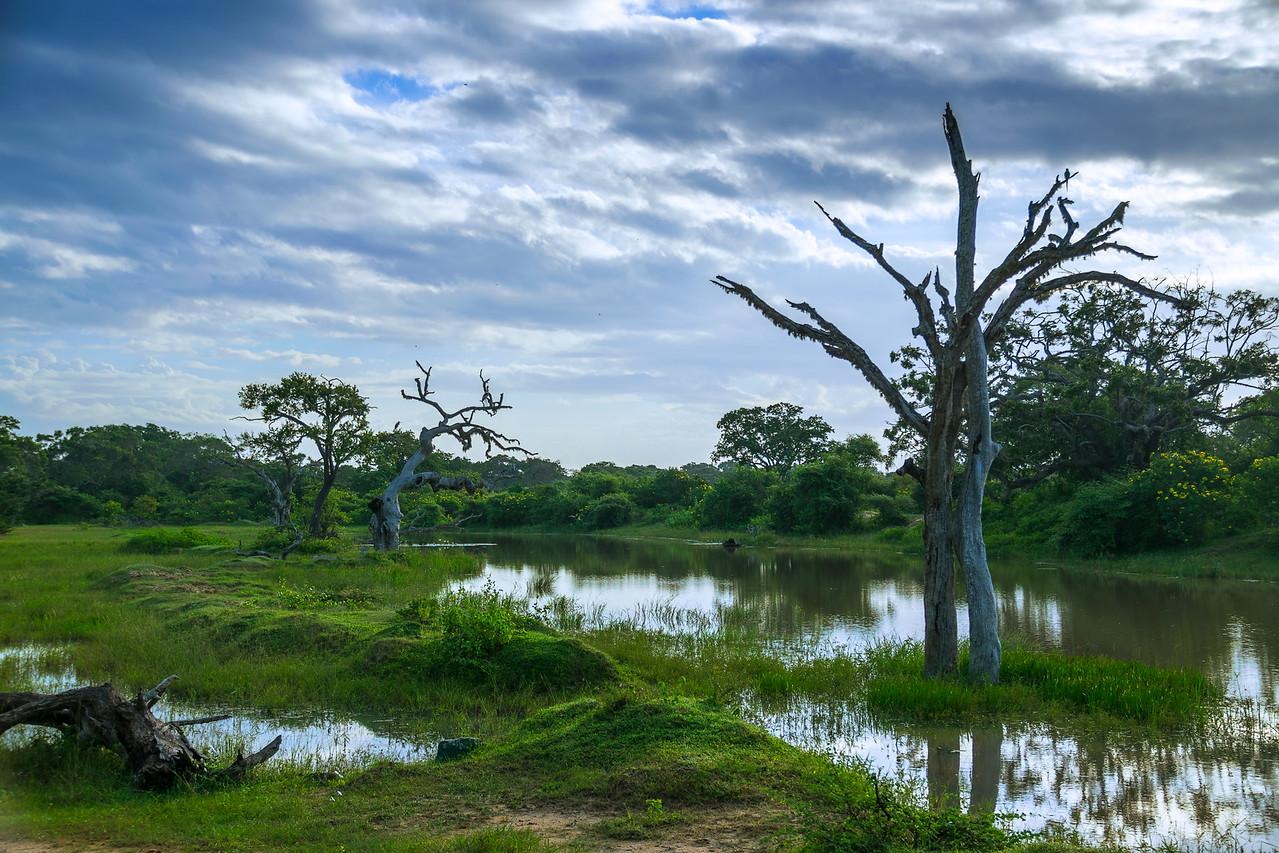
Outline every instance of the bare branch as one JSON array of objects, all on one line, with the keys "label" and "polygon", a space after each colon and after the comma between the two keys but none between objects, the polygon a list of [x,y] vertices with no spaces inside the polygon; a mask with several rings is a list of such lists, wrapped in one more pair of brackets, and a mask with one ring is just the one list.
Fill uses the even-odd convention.
[{"label": "bare branch", "polygon": [[927,432],[928,420],[915,409],[900,391],[874,362],[863,348],[822,317],[808,303],[789,303],[797,310],[807,315],[817,323],[817,327],[798,322],[783,314],[757,295],[750,287],[720,275],[711,281],[726,292],[738,296],[791,336],[819,343],[828,354],[847,362],[857,369],[911,427],[922,434]]},{"label": "bare branch", "polygon": [[919,323],[915,331],[925,342],[932,354],[936,357],[939,351],[940,345],[934,312],[926,291],[927,278],[924,284],[916,285],[906,276],[897,270],[886,258],[883,251],[883,244],[872,244],[853,231],[840,219],[829,214],[818,201],[813,202],[844,238],[853,243],[866,253],[901,286],[907,298],[915,307]]}]

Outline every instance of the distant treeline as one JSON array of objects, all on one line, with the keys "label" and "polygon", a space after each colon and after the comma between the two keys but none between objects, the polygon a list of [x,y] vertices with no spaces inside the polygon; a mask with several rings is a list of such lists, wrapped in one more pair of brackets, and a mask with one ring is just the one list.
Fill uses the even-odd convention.
[{"label": "distant treeline", "polygon": [[[679,468],[593,463],[571,474],[555,461],[498,456],[479,462],[441,452],[429,461],[436,470],[469,476],[488,485],[477,493],[416,491],[404,493],[405,528],[419,530],[462,522],[467,527],[595,531],[637,524],[734,532],[830,535],[877,530],[886,541],[918,541],[921,488],[910,476],[884,473],[874,440],[858,435],[805,454],[806,462],[772,470],[741,463],[690,463]],[[1195,434],[1178,449],[1153,454],[1143,466],[1055,473],[1027,486],[994,479],[986,506],[987,540],[992,547],[1059,551],[1085,556],[1200,543],[1222,535],[1279,526],[1279,421],[1268,418],[1247,421],[1232,430]],[[235,462],[229,446],[220,436],[178,433],[153,424],[77,427],[47,435],[21,436],[17,420],[0,415],[0,525],[78,522],[132,524],[264,521],[270,517],[270,500],[261,480]],[[366,522],[368,501],[379,494],[400,465],[405,438],[383,433],[384,448],[375,445],[356,465],[344,466],[325,507],[328,529]],[[302,477],[292,497],[302,507],[316,491],[316,477]]]}]

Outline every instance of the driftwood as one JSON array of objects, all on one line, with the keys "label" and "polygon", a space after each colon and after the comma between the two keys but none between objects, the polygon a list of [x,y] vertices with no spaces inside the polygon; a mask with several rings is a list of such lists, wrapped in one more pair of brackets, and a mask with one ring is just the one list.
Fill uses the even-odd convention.
[{"label": "driftwood", "polygon": [[168,722],[156,719],[150,711],[176,677],[170,675],[154,687],[131,700],[125,697],[111,684],[77,688],[50,695],[26,692],[0,693],[0,734],[20,724],[50,727],[77,735],[81,744],[102,746],[114,751],[123,758],[137,787],[149,790],[165,790],[178,781],[206,777],[241,778],[254,767],[270,759],[280,749],[281,737],[277,737],[261,749],[247,756],[241,751],[231,765],[216,771],[209,771],[206,757],[188,741],[181,727],[226,719],[222,716]]}]

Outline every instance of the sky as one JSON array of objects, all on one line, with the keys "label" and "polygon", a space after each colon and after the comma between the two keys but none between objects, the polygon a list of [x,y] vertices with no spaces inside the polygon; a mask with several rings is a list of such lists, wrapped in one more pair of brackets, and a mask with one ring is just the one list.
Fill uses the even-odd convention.
[{"label": "sky", "polygon": [[1100,258],[1098,268],[1279,294],[1279,4],[1271,0],[854,3],[843,0],[731,0],[694,4],[574,0],[431,2],[84,2],[0,0],[0,408],[31,433],[77,425],[151,422],[186,432],[234,430],[238,387],[301,370],[354,382],[372,402],[374,426],[425,424],[426,407],[398,398],[423,362],[443,404],[475,402],[480,368],[513,407],[492,423],[539,453],[574,468],[593,461],[670,465],[709,459],[724,411],[785,400],[827,419],[840,434],[883,431],[890,409],[849,366],[786,336],[708,280],[719,273],[749,283],[772,301],[808,300],[885,364],[913,324],[900,290],[827,223],[814,199],[876,243],[916,281],[937,264],[952,283],[955,193],[940,117],[950,101],[981,179],[978,275],[1020,236],[1027,203],[1069,167],[1075,215],[1087,226],[1127,199],[1127,242],[1159,259]]}]

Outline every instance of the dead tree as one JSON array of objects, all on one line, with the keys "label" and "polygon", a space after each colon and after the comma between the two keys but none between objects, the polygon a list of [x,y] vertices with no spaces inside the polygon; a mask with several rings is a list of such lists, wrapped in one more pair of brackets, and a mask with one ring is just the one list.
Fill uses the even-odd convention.
[{"label": "dead tree", "polygon": [[124,761],[136,786],[148,790],[164,790],[179,781],[207,777],[238,778],[276,754],[282,744],[279,735],[261,749],[249,755],[239,754],[231,765],[211,772],[203,754],[189,742],[183,731],[183,727],[226,719],[228,715],[166,722],[155,718],[151,710],[177,676],[169,676],[151,689],[130,700],[109,683],[96,686],[77,688],[50,695],[26,692],[0,693],[0,735],[19,724],[48,727],[76,735],[81,744],[104,747],[117,753]]},{"label": "dead tree", "polygon": [[[303,436],[290,425],[284,424],[256,434],[243,433],[233,441],[224,431],[224,438],[232,453],[228,462],[251,472],[266,486],[271,503],[273,523],[277,530],[293,529],[291,496],[301,473],[305,458],[298,451]],[[279,471],[278,475],[272,471],[273,467]]]},{"label": "dead tree", "polygon": [[[777,310],[747,286],[720,275],[712,282],[748,303],[790,336],[819,343],[829,356],[848,362],[887,400],[906,427],[922,437],[925,457],[919,471],[925,494],[924,525],[925,557],[925,674],[940,677],[957,671],[958,646],[954,588],[954,561],[957,556],[966,575],[971,651],[969,674],[974,681],[997,682],[1000,664],[997,606],[986,557],[981,518],[982,501],[989,469],[1000,448],[991,434],[988,351],[1000,340],[1019,307],[1087,282],[1125,288],[1151,299],[1175,301],[1174,297],[1120,273],[1100,271],[1060,272],[1063,265],[1109,251],[1149,260],[1154,258],[1117,241],[1128,202],[1122,202],[1100,222],[1082,233],[1064,193],[1076,173],[1065,170],[1042,197],[1029,204],[1023,236],[979,282],[974,269],[979,176],[966,156],[957,121],[948,103],[942,121],[959,195],[954,301],[936,268],[916,283],[890,263],[882,244],[871,243],[817,205],[839,234],[868,255],[902,290],[918,318],[912,334],[923,342],[918,357],[929,371],[919,395],[891,380],[862,347],[806,302],[788,302],[807,322]],[[957,501],[952,490],[960,458],[965,463]],[[1050,233],[1055,211],[1061,213],[1060,233]]]},{"label": "dead tree", "polygon": [[431,398],[433,392],[428,388],[432,370],[416,362],[417,366],[423,375],[415,378],[415,394],[401,390],[402,398],[423,403],[435,410],[439,421],[433,426],[422,428],[419,434],[419,446],[405,462],[381,495],[368,503],[372,513],[369,524],[373,548],[384,551],[398,549],[403,515],[399,502],[399,494],[403,491],[428,485],[434,490],[464,490],[471,494],[482,488],[484,484],[465,477],[417,470],[432,454],[436,438],[447,436],[456,440],[464,450],[469,450],[477,439],[485,445],[486,455],[490,455],[495,448],[501,451],[529,454],[518,441],[473,421],[477,415],[495,416],[500,410],[513,408],[504,403],[504,395],[493,397],[488,379],[481,373],[482,392],[479,404],[450,411]]}]

